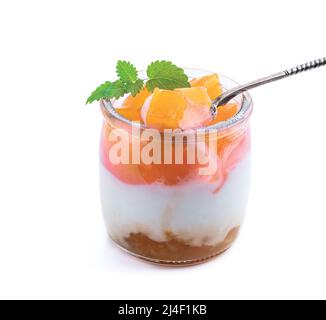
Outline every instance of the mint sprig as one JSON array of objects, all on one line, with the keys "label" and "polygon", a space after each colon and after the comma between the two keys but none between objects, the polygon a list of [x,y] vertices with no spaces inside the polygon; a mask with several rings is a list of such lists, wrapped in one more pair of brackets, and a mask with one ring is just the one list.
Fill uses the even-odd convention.
[{"label": "mint sprig", "polygon": [[[144,81],[138,77],[138,72],[134,65],[127,61],[119,60],[116,66],[116,72],[119,78],[120,79],[113,82],[108,81],[99,86],[89,97],[86,103],[90,103],[104,99],[120,98],[129,92],[132,96],[136,96],[141,91],[144,86]],[[152,92],[156,88],[171,90],[178,88],[190,87],[188,78],[183,69],[180,68],[168,61],[155,61],[148,66],[147,71],[148,80],[147,80],[146,85],[147,89]]]}]

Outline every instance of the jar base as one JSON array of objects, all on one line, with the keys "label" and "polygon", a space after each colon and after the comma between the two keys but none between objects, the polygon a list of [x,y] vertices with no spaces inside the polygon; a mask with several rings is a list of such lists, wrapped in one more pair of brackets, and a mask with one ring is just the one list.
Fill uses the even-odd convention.
[{"label": "jar base", "polygon": [[170,266],[190,266],[200,264],[208,261],[220,255],[229,249],[235,241],[239,231],[239,227],[231,229],[230,231],[222,242],[213,246],[204,245],[200,247],[196,247],[188,245],[170,236],[169,240],[165,242],[158,242],[154,241],[142,234],[131,234],[125,241],[125,243],[121,243],[112,237],[111,238],[116,245],[124,251],[138,258],[157,265]]},{"label": "jar base", "polygon": [[114,242],[117,247],[118,247],[125,252],[141,260],[154,265],[166,267],[188,267],[202,264],[210,261],[216,258],[224,253],[230,249],[232,245],[231,245],[223,250],[211,256],[205,258],[189,260],[179,261],[159,260],[146,257],[139,255],[121,246],[115,242]]}]

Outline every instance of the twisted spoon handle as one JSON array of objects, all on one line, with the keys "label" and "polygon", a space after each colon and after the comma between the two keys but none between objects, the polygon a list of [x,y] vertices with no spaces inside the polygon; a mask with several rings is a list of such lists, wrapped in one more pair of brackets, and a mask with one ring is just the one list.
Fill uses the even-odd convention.
[{"label": "twisted spoon handle", "polygon": [[221,96],[214,100],[211,107],[211,112],[214,119],[217,112],[218,107],[227,103],[236,96],[243,92],[259,86],[285,78],[293,75],[320,67],[326,65],[326,57],[324,57],[292,68],[257,80],[248,83],[243,85],[240,85],[223,93]]},{"label": "twisted spoon handle", "polygon": [[310,70],[326,65],[326,57],[319,59],[303,64],[290,69],[284,71],[284,73],[288,76],[296,75],[296,74]]}]

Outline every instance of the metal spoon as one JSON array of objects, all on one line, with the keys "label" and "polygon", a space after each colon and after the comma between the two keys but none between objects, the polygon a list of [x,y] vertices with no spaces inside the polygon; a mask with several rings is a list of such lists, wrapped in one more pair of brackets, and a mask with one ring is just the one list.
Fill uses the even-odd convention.
[{"label": "metal spoon", "polygon": [[303,72],[317,68],[326,65],[326,57],[318,59],[295,67],[260,79],[253,81],[243,85],[240,85],[223,93],[223,94],[213,101],[211,108],[211,112],[213,119],[216,117],[218,107],[224,105],[236,96],[246,91],[259,86],[272,82]]}]

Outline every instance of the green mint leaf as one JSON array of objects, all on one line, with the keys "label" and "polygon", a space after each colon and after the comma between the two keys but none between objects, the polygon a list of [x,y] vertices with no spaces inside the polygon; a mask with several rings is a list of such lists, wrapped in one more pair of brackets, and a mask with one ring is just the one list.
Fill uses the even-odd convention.
[{"label": "green mint leaf", "polygon": [[138,73],[136,68],[130,62],[126,61],[119,60],[117,63],[116,70],[117,74],[119,77],[121,82],[125,85],[126,91],[126,92],[131,93],[132,96],[136,96],[140,91],[142,88],[144,84],[143,80],[139,79],[138,78]]},{"label": "green mint leaf", "polygon": [[110,99],[115,98],[119,98],[126,94],[127,93],[126,90],[125,85],[120,80],[116,80],[116,81],[112,83],[110,87],[109,86],[106,92],[106,97],[104,97]]},{"label": "green mint leaf", "polygon": [[122,96],[126,93],[126,89],[124,84],[119,80],[116,80],[118,81],[112,82],[107,81],[98,87],[96,89],[88,98],[86,102],[87,103],[91,103],[95,101],[99,101],[101,99],[108,98],[106,99],[119,98]]},{"label": "green mint leaf", "polygon": [[190,87],[188,80],[188,78],[183,69],[180,68],[168,61],[155,61],[148,66],[147,71],[147,75],[149,79],[146,83],[148,90],[152,92],[156,87],[162,89],[172,90],[177,88],[181,88]]},{"label": "green mint leaf", "polygon": [[88,98],[86,102],[86,104],[91,103],[95,101],[98,101],[104,97],[108,87],[111,86],[112,83],[108,81],[107,81],[96,88]]},{"label": "green mint leaf", "polygon": [[129,62],[120,60],[117,62],[116,71],[118,76],[122,82],[127,83],[135,83],[138,79],[138,73],[136,68]]},{"label": "green mint leaf", "polygon": [[131,83],[126,83],[126,88],[127,92],[130,92],[132,96],[136,96],[142,89],[144,84],[143,80],[139,79],[135,81],[137,82]]}]

